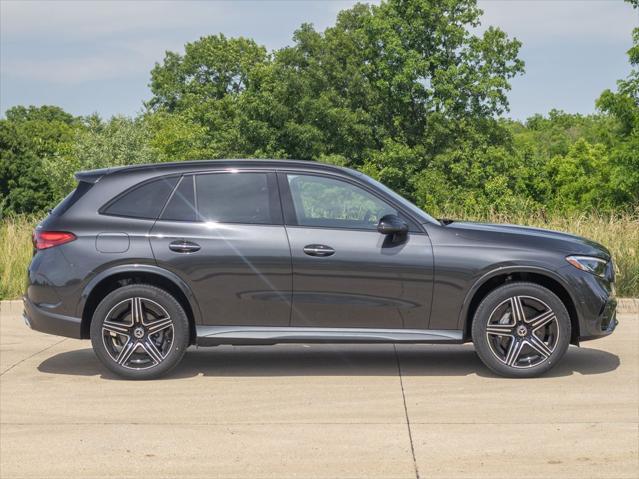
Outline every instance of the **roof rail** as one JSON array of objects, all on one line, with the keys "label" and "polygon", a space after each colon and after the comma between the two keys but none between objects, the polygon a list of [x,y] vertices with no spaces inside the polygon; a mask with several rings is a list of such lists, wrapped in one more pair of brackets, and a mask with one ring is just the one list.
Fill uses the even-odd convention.
[{"label": "roof rail", "polygon": [[155,169],[159,170],[173,168],[182,168],[187,169],[200,166],[204,167],[219,166],[224,166],[233,167],[241,165],[246,166],[299,166],[306,167],[311,165],[316,168],[331,170],[349,171],[348,169],[334,165],[326,164],[314,161],[295,160],[253,159],[220,159],[216,160],[195,160],[175,162],[166,162],[147,164],[124,166],[76,172],[75,176],[78,181],[83,181],[91,183],[95,183],[104,176],[116,173],[121,173],[131,171],[151,170]]}]

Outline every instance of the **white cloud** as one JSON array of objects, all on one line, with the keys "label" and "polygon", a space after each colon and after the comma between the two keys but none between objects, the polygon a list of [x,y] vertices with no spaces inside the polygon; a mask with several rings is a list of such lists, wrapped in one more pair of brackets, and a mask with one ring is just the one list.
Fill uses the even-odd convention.
[{"label": "white cloud", "polygon": [[[9,1],[0,1],[2,35],[14,38],[33,36],[41,37],[56,33],[70,39],[95,37],[125,33],[205,28],[213,32],[250,25],[277,29],[278,18],[285,20],[291,5],[291,1],[262,1],[258,0],[237,2],[232,0],[220,1],[174,1],[139,0],[117,1],[90,0],[80,1],[58,0],[41,0]],[[320,12],[332,20],[339,10],[350,7],[357,0],[340,0],[334,1],[313,0],[303,3],[310,14],[308,20]],[[292,28],[287,34],[292,34]]]},{"label": "white cloud", "polygon": [[551,1],[537,0],[480,0],[479,5],[485,11],[482,20],[483,27],[490,25],[499,26],[511,36],[515,36],[527,43],[545,43],[564,40],[579,41],[588,40],[592,41],[629,42],[632,29],[639,25],[639,12],[621,0],[615,1],[608,0],[590,1],[556,0]]},{"label": "white cloud", "polygon": [[45,1],[5,1],[1,2],[3,35],[14,38],[33,36],[41,37],[55,33],[71,39],[112,35],[124,32],[129,33],[139,30],[158,30],[166,28],[178,28],[190,26],[204,25],[216,17],[222,19],[231,5],[221,2],[112,1]]},{"label": "white cloud", "polygon": [[[182,51],[185,44],[202,36],[223,32],[229,36],[247,36],[270,48],[278,48],[291,42],[292,33],[303,22],[313,22],[319,31],[333,24],[337,12],[354,4],[355,0],[324,1],[181,1],[130,0],[122,1],[89,0],[79,1],[57,0],[21,1],[0,0],[0,79],[3,89],[3,102],[12,103],[16,97],[23,103],[50,87],[61,95],[47,100],[64,106],[71,96],[75,105],[90,105],[90,111],[102,104],[101,110],[110,111],[114,98],[75,98],[76,92],[107,84],[123,91],[137,91],[148,83],[151,68],[164,57],[165,50]],[[621,0],[583,1],[563,0],[478,0],[483,11],[482,29],[494,24],[524,42],[521,56],[527,63],[528,74],[521,79],[520,91],[529,91],[528,80],[556,73],[557,64],[547,63],[546,53],[558,51],[567,56],[587,56],[593,71],[578,71],[574,65],[563,71],[562,76],[588,75],[606,85],[614,85],[614,79],[623,77],[627,64],[625,53],[631,41],[631,30],[639,24],[639,13]],[[616,71],[610,71],[601,55],[620,59]],[[595,93],[589,91],[583,95],[590,109]],[[544,82],[543,89],[552,91],[558,89]],[[575,96],[570,90],[565,96]],[[561,65],[568,63],[560,58]],[[604,88],[598,84],[593,89]]]},{"label": "white cloud", "polygon": [[39,61],[27,59],[11,62],[7,65],[6,72],[13,77],[39,81],[72,85],[96,79],[107,80],[138,74],[141,70],[148,71],[148,66],[141,67],[139,60],[131,56],[108,55],[74,58],[41,60]]},{"label": "white cloud", "polygon": [[[1,1],[0,32],[2,39],[2,74],[17,78],[75,84],[91,80],[110,79],[148,72],[155,61],[160,61],[166,49],[182,47],[183,43],[164,38],[176,30],[204,25],[213,18],[223,18],[228,5],[216,2],[209,3],[193,2],[186,3],[143,1]],[[195,8],[198,4],[206,7],[199,10]]]},{"label": "white cloud", "polygon": [[146,76],[155,63],[162,60],[167,50],[182,51],[185,43],[206,35],[222,32],[230,36],[240,35],[252,38],[272,49],[290,42],[293,32],[303,21],[318,20],[317,28],[324,28],[333,22],[337,12],[353,4],[356,0],[304,2],[304,8],[291,9],[291,2],[283,1],[210,2],[196,1],[47,1],[0,1],[0,30],[2,55],[0,59],[2,74],[17,78],[75,84],[87,81],[131,76],[135,74]]}]

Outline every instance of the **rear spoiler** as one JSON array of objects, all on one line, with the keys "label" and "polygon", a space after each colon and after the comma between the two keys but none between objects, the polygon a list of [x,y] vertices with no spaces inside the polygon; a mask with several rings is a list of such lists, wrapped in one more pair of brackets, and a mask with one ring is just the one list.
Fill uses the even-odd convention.
[{"label": "rear spoiler", "polygon": [[75,172],[75,178],[80,182],[84,182],[94,184],[98,182],[102,177],[110,173],[114,168],[103,168],[101,169],[89,170],[85,171]]}]

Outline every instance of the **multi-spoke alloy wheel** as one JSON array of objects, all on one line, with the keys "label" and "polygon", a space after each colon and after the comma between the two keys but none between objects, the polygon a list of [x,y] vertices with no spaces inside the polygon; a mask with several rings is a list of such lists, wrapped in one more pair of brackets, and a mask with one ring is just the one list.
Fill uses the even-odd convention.
[{"label": "multi-spoke alloy wheel", "polygon": [[168,312],[158,303],[147,298],[134,297],[120,302],[110,310],[102,324],[102,337],[104,346],[111,357],[116,363],[126,368],[135,369],[145,369],[161,363],[167,355],[173,342],[173,322]]},{"label": "multi-spoke alloy wheel", "polygon": [[559,332],[556,315],[550,307],[540,299],[530,296],[512,296],[499,304],[493,311],[488,320],[486,331],[488,342],[492,352],[500,361],[509,366],[517,368],[529,368],[537,365],[549,357],[553,352],[557,343]]},{"label": "multi-spoke alloy wheel", "polygon": [[529,283],[511,283],[496,289],[484,299],[478,308],[473,321],[473,339],[477,352],[486,365],[499,374],[519,377],[526,376],[536,376],[551,368],[563,355],[567,349],[570,337],[570,320],[565,307],[556,295],[540,285]]},{"label": "multi-spoke alloy wheel", "polygon": [[159,376],[179,362],[188,344],[188,321],[180,304],[167,292],[149,285],[130,285],[118,289],[107,295],[96,309],[91,326],[91,337],[94,349],[97,355],[108,368],[120,375],[136,379],[144,379]]}]

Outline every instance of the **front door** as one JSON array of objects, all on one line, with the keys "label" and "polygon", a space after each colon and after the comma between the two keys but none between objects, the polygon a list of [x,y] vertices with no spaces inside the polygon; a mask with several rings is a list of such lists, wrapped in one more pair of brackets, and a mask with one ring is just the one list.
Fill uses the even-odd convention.
[{"label": "front door", "polygon": [[432,247],[428,236],[414,224],[403,242],[394,242],[377,231],[378,220],[388,213],[403,216],[401,212],[375,193],[344,178],[303,173],[280,174],[280,183],[284,202],[293,205],[286,208],[287,231],[291,249],[293,272],[293,301],[291,326],[298,327],[396,328],[427,329],[432,295],[433,269]]},{"label": "front door", "polygon": [[289,245],[283,223],[275,173],[260,171],[224,171],[220,172],[184,176],[151,232],[151,243],[158,265],[175,272],[189,285],[199,303],[205,325],[286,326],[290,323],[291,295],[291,262]]}]

